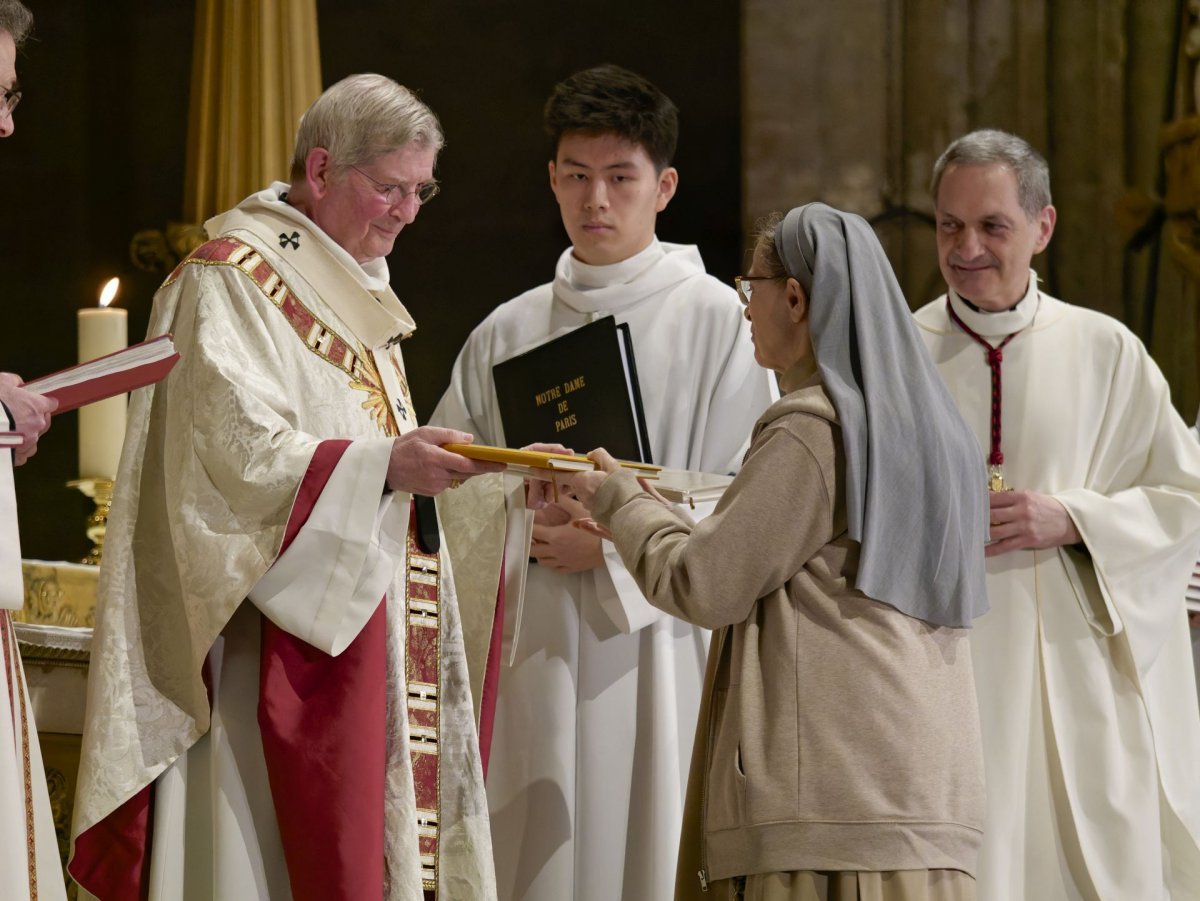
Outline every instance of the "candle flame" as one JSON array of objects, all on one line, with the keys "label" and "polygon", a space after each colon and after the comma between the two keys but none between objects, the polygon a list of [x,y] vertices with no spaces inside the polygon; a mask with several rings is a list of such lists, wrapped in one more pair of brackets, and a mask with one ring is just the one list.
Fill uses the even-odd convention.
[{"label": "candle flame", "polygon": [[98,305],[102,308],[108,307],[114,300],[118,291],[120,282],[119,278],[115,277],[107,281],[102,289]]}]

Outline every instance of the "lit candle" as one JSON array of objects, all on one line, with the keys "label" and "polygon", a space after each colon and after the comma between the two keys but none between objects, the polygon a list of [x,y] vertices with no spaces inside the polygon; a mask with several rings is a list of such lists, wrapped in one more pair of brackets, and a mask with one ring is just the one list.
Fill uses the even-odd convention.
[{"label": "lit candle", "polygon": [[[123,394],[80,408],[79,413],[79,454],[81,478],[115,478],[125,432],[127,398]],[[119,280],[113,277],[103,286],[98,307],[78,309],[78,361],[83,362],[115,352],[127,346],[127,311],[108,307],[117,294]]]}]

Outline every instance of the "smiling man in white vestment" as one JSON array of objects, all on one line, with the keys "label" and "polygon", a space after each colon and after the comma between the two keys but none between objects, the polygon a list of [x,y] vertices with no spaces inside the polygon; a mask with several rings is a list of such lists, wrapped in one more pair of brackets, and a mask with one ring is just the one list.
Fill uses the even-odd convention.
[{"label": "smiling man in white vestment", "polygon": [[492,468],[440,448],[469,434],[418,426],[398,344],[415,326],[391,289],[385,255],[437,189],[432,170],[443,139],[436,117],[410,91],[383,76],[359,74],[328,88],[301,119],[289,183],[276,183],[206,224],[212,238],[179,265],[156,296],[150,334],[172,331],[182,359],[164,383],[135,394],[105,549],[75,821],[74,876],[94,894],[110,899],[486,899],[495,896],[486,806],[453,584],[437,527],[422,499]]},{"label": "smiling man in white vestment", "polygon": [[975,431],[991,469],[991,543],[986,550],[990,612],[976,621],[971,637],[985,754],[988,805],[977,885],[981,901],[1200,898],[1200,726],[1182,595],[1200,540],[1200,449],[1171,404],[1166,381],[1137,338],[1117,321],[1040,292],[1029,262],[1049,243],[1055,223],[1046,161],[1019,137],[986,129],[960,138],[937,161],[933,178],[939,262],[950,291],[918,312],[917,322],[958,406]]},{"label": "smiling man in white vestment", "polygon": [[[708,633],[650,607],[611,546],[569,524],[587,513],[566,498],[537,514],[516,660],[500,670],[487,784],[500,897],[509,901],[642,901],[672,897],[683,799],[705,662]],[[735,291],[707,275],[696,247],[659,242],[655,222],[675,194],[679,176],[671,162],[678,134],[677,108],[659,89],[632,72],[610,65],[580,72],[557,85],[545,108],[545,126],[552,143],[548,177],[571,245],[559,258],[554,279],[498,307],[468,337],[432,422],[472,432],[486,443],[505,444],[492,377],[493,365],[608,314],[630,326],[653,463],[725,474],[738,469],[753,422],[774,397],[771,377],[754,363],[753,348]]]},{"label": "smiling man in white vestment", "polygon": [[[12,468],[35,454],[38,437],[48,429],[56,402],[21,388],[22,379],[13,373],[0,373],[0,430],[18,431],[25,439],[17,448],[0,450],[0,526],[0,742],[0,898],[10,901],[65,899],[65,889],[43,763],[18,646],[9,611],[23,606],[23,579]],[[14,134],[14,111],[21,97],[16,71],[16,53],[33,26],[32,13],[17,0],[0,0],[0,139]]]}]

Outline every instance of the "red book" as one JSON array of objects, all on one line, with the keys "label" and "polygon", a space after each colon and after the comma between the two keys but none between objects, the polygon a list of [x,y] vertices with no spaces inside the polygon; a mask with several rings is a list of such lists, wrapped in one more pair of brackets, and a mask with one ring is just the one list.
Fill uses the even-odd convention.
[{"label": "red book", "polygon": [[28,382],[22,388],[59,400],[59,405],[53,413],[58,414],[157,382],[167,375],[180,358],[169,333]]}]

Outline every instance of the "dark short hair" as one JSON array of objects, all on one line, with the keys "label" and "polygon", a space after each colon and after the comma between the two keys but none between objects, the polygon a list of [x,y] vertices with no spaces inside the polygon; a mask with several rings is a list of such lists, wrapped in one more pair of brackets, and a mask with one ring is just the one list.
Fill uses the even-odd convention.
[{"label": "dark short hair", "polygon": [[21,46],[32,28],[33,20],[31,12],[18,0],[0,0],[0,32],[6,32],[11,35],[16,46]]},{"label": "dark short hair", "polygon": [[659,171],[672,164],[678,137],[678,108],[662,91],[637,74],[616,65],[605,64],[576,73],[556,85],[544,108],[544,127],[552,145],[552,154],[556,156],[562,136],[567,132],[613,133],[626,140],[641,146]]}]

